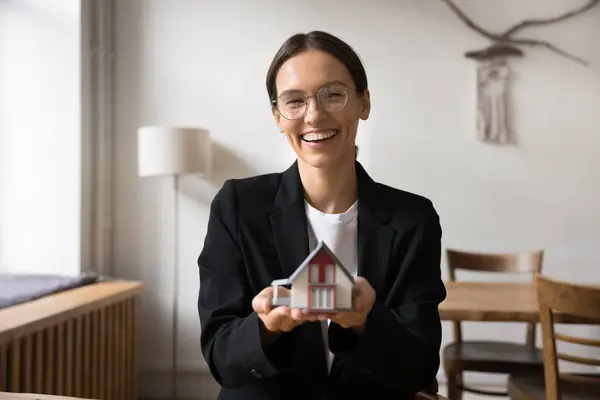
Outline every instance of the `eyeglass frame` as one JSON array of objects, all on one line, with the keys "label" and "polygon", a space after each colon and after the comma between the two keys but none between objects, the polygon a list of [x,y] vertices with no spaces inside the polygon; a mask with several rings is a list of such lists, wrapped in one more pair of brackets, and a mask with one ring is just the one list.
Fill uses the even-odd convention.
[{"label": "eyeglass frame", "polygon": [[277,105],[278,100],[284,93],[280,95],[275,99],[271,101],[272,107],[273,105],[281,117],[287,120],[297,120],[304,117],[308,111],[308,107],[310,99],[314,97],[317,104],[321,107],[321,103],[318,98],[319,92],[325,88],[332,85],[339,85],[344,87],[345,91],[346,99],[343,107],[335,111],[341,111],[345,109],[347,105],[348,97],[348,91],[358,92],[358,90],[353,88],[348,87],[345,83],[339,81],[335,81],[326,84],[321,87],[317,90],[316,94],[312,95],[304,96],[304,111],[301,115],[296,118],[288,118],[284,116]]}]

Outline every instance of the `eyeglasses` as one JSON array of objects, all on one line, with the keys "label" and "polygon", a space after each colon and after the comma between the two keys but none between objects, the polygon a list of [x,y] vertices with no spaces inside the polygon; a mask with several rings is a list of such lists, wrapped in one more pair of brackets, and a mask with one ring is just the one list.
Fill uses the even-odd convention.
[{"label": "eyeglasses", "polygon": [[343,110],[347,103],[349,90],[353,90],[340,83],[334,83],[323,86],[319,89],[316,95],[306,96],[299,92],[285,92],[276,99],[271,102],[275,105],[280,115],[289,120],[293,120],[301,118],[305,115],[310,98],[315,97],[318,104],[324,110],[328,112],[334,112]]}]

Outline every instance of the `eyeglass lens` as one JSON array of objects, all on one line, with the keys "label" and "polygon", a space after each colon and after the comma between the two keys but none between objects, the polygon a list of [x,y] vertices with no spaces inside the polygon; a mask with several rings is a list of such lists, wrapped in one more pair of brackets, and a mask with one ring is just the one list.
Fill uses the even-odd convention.
[{"label": "eyeglass lens", "polygon": [[[319,89],[316,96],[318,104],[325,111],[330,112],[339,111],[345,107],[347,99],[348,88],[341,84],[330,84]],[[289,119],[296,119],[301,117],[305,114],[308,102],[310,98],[299,92],[286,92],[277,98],[277,108],[284,118]]]}]

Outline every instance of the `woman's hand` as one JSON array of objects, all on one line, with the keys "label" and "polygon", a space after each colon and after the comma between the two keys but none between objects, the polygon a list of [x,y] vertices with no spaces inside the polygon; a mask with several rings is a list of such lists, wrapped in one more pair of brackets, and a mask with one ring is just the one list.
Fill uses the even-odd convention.
[{"label": "woman's hand", "polygon": [[339,324],[342,328],[352,328],[358,333],[362,332],[368,316],[375,302],[376,294],[372,287],[366,279],[362,277],[357,277],[355,280],[355,285],[353,293],[353,306],[354,310],[350,312],[343,312],[335,313],[329,316],[332,322]]},{"label": "woman's hand", "polygon": [[[261,291],[258,295],[255,296],[252,302],[253,309],[258,315],[266,329],[271,332],[288,332],[292,330],[305,321],[301,319],[299,320],[293,318],[292,311],[289,307],[283,306],[272,308],[271,304],[271,300],[273,296],[273,287],[269,286]],[[291,296],[290,290],[283,287],[278,287],[278,297],[287,297]]]},{"label": "woman's hand", "polygon": [[[344,328],[351,328],[360,333],[364,327],[367,317],[371,310],[375,301],[376,295],[374,290],[367,280],[362,277],[355,278],[355,286],[353,292],[353,306],[354,310],[349,312],[327,313],[317,313],[299,309],[291,309],[285,306],[271,307],[271,300],[273,296],[273,287],[268,287],[264,289],[254,298],[252,303],[253,309],[258,315],[266,329],[271,332],[289,332],[306,321],[313,321],[330,319]],[[288,297],[292,294],[289,289],[282,287],[278,287],[278,297]]]}]

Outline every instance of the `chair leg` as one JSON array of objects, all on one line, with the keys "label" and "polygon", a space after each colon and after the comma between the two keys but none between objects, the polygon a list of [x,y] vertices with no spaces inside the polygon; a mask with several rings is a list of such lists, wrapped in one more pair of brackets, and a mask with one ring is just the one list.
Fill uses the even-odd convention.
[{"label": "chair leg", "polygon": [[462,400],[463,395],[462,384],[462,373],[457,371],[458,372],[454,372],[447,373],[447,395],[449,400]]}]

